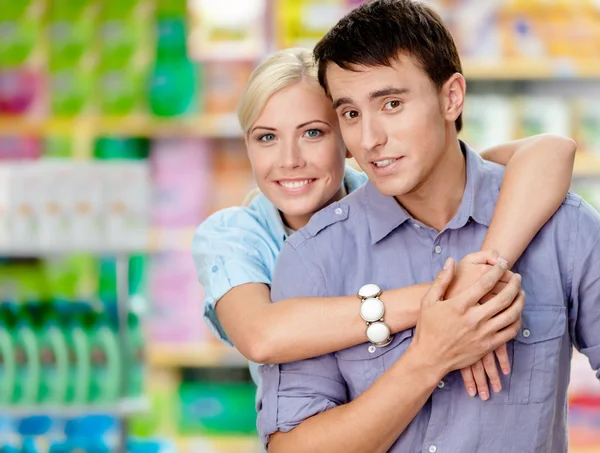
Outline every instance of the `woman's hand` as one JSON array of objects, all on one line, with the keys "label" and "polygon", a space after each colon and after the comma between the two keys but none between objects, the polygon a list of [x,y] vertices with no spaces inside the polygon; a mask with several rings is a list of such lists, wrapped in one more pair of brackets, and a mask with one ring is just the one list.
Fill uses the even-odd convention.
[{"label": "woman's hand", "polygon": [[[510,365],[505,344],[492,353],[487,354],[484,358],[473,365],[461,370],[465,388],[470,396],[479,395],[482,400],[488,400],[490,393],[488,383],[488,378],[493,390],[497,393],[503,390],[496,362],[496,356],[504,375],[510,374]],[[456,276],[448,291],[449,297],[458,294],[476,282],[479,278],[490,270],[499,261],[506,269],[508,264],[493,251],[487,250],[468,255],[456,265]],[[485,303],[504,288],[513,275],[511,271],[506,270],[504,275],[491,292],[481,299],[480,303]]]}]

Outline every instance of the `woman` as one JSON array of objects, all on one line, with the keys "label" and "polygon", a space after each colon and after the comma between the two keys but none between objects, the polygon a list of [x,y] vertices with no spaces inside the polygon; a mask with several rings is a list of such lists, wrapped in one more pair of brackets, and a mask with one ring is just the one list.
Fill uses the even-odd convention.
[{"label": "woman", "polygon": [[[225,342],[236,346],[245,357],[256,363],[283,363],[321,355],[365,342],[365,324],[357,314],[357,297],[300,298],[271,305],[269,287],[277,256],[287,236],[306,225],[314,213],[366,183],[366,176],[345,166],[346,151],[330,101],[320,88],[310,50],[291,49],[278,52],[254,70],[241,100],[238,115],[257,185],[261,192],[247,206],[226,209],[212,215],[200,225],[194,237],[193,254],[200,281],[205,287],[204,316],[215,335]],[[544,135],[511,143],[486,151],[482,157],[508,166],[493,221],[482,248],[497,250],[510,266],[515,262],[537,232],[561,204],[569,187],[576,147],[571,139]],[[421,301],[429,285],[417,285],[386,292],[386,319],[394,333],[415,326]],[[468,394],[475,395],[475,386],[484,400],[489,393],[483,364],[479,363],[470,370],[462,370]],[[477,280],[490,254],[473,255],[474,265],[462,267],[460,284],[464,287]],[[485,367],[495,392],[501,389],[493,355]],[[506,354],[499,354],[500,364],[504,373],[510,372]]]}]

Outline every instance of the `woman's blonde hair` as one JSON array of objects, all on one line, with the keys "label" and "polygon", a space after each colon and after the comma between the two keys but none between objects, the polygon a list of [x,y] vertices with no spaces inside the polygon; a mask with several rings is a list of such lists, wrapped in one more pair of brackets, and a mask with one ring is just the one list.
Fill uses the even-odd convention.
[{"label": "woman's blonde hair", "polygon": [[317,70],[311,50],[300,48],[292,48],[276,52],[254,70],[241,97],[238,108],[238,120],[245,136],[273,94],[282,89],[304,80],[314,82],[316,87],[320,89],[317,77]]}]

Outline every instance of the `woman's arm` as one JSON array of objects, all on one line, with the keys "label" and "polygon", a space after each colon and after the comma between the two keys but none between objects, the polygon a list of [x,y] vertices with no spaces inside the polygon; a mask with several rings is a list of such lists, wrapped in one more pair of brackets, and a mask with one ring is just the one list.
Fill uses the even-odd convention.
[{"label": "woman's arm", "polygon": [[[359,302],[356,297],[306,298],[286,300],[277,304],[271,304],[268,285],[249,283],[231,289],[217,302],[216,311],[218,319],[231,341],[246,358],[258,363],[284,363],[316,356],[350,347],[365,341],[365,325],[358,314]],[[576,146],[572,140],[552,135],[541,135],[494,148],[483,153],[486,159],[508,164],[493,220],[482,248],[496,250],[512,265],[521,254],[537,232],[560,205],[568,189]],[[421,301],[429,284],[424,284],[384,292],[382,298],[386,305],[386,320],[394,333],[415,326]],[[476,281],[481,272],[473,268],[473,272],[460,272],[454,290],[459,291]]]},{"label": "woman's arm", "polygon": [[542,134],[489,149],[481,154],[484,159],[506,165],[506,169],[502,186],[492,221],[481,249],[493,249],[506,259],[511,267],[524,251],[533,238],[560,206],[569,190],[577,145],[572,139],[549,134]]},{"label": "woman's arm", "polygon": [[[276,304],[271,304],[269,288],[266,284],[250,283],[232,289],[220,299],[216,306],[216,314],[229,339],[246,358],[257,363],[284,363],[318,356],[347,348],[365,342],[366,324],[359,315],[359,298],[354,296],[319,298],[300,298],[288,299]],[[430,284],[424,284],[386,291],[382,297],[386,305],[385,319],[394,333],[416,326],[421,300]]]}]

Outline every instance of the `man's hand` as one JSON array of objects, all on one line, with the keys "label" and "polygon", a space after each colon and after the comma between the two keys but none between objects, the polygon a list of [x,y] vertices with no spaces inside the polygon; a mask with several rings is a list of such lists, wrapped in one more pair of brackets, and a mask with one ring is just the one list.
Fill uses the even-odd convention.
[{"label": "man's hand", "polygon": [[[488,383],[488,377],[493,390],[497,393],[503,390],[494,354],[491,352],[471,366],[460,370],[466,390],[470,396],[479,395],[482,400],[488,400],[490,393]],[[459,293],[475,282],[480,277],[491,269],[493,265],[499,263],[506,268],[506,261],[499,257],[496,251],[486,250],[468,255],[460,261],[456,267],[456,276],[448,291],[449,297]],[[494,352],[497,358],[504,375],[510,374],[510,364],[505,343]],[[484,296],[480,302],[485,303],[492,297],[498,294],[510,279],[513,273],[507,270],[502,277],[500,281],[490,293]]]},{"label": "man's hand", "polygon": [[421,356],[427,358],[433,370],[444,375],[453,370],[469,366],[488,353],[493,351],[517,335],[521,325],[521,315],[525,302],[524,294],[520,290],[521,277],[517,274],[512,275],[509,282],[485,304],[479,304],[480,300],[500,283],[506,271],[505,266],[498,263],[480,277],[475,283],[459,294],[446,300],[442,300],[454,277],[454,263],[450,258],[423,299],[412,347],[419,348]]}]

